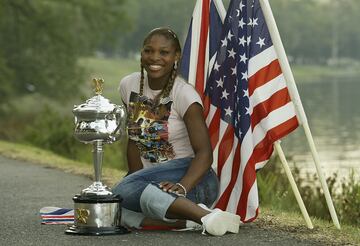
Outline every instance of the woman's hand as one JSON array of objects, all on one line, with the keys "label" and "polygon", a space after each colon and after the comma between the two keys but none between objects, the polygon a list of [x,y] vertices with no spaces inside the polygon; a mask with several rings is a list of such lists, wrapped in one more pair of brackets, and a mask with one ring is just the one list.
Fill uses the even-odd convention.
[{"label": "woman's hand", "polygon": [[160,182],[159,186],[163,191],[176,194],[180,196],[182,196],[186,197],[187,192],[185,187],[182,184],[178,183],[175,184],[171,182],[167,181],[162,181],[164,182]]}]

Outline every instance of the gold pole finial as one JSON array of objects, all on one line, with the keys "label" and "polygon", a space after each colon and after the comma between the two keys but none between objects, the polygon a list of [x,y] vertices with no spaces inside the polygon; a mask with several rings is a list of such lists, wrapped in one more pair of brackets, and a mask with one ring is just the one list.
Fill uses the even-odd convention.
[{"label": "gold pole finial", "polygon": [[101,79],[94,78],[93,81],[95,94],[100,95],[102,94],[103,90],[104,79],[100,78]]}]

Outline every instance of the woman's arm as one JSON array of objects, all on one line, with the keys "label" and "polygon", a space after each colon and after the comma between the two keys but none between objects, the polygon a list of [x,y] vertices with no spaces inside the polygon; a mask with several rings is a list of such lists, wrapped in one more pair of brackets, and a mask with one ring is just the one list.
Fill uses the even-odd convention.
[{"label": "woman's arm", "polygon": [[[194,151],[195,155],[185,175],[178,183],[182,184],[185,188],[188,193],[192,188],[196,186],[198,182],[202,179],[203,175],[208,171],[211,166],[213,160],[212,155],[212,151],[207,127],[203,118],[203,110],[200,104],[194,103],[189,106],[183,118],[186,125],[191,145]],[[180,194],[184,194],[184,191],[181,186],[165,181],[160,183],[160,187],[165,191],[175,192],[179,192]]]},{"label": "woman's arm", "polygon": [[203,116],[203,109],[201,105],[197,103],[193,103],[187,110],[183,118],[186,125],[190,141],[195,154],[195,156],[192,161],[186,174],[179,182],[189,191],[201,180],[203,176],[209,169],[213,161],[212,150],[208,133],[208,129],[205,123]]},{"label": "woman's arm", "polygon": [[143,168],[143,165],[140,156],[139,150],[134,141],[129,139],[128,141],[127,150],[127,154],[128,170],[128,174],[132,173]]}]

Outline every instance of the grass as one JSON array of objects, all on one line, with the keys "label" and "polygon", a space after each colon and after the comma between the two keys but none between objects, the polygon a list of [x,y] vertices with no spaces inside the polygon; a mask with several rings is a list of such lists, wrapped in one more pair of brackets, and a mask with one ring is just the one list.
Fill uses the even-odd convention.
[{"label": "grass", "polygon": [[[300,213],[293,213],[276,210],[269,206],[265,207],[260,206],[260,214],[258,218],[254,223],[259,227],[265,230],[272,230],[286,232],[299,239],[310,238],[326,245],[360,245],[360,229],[352,226],[342,225],[342,230],[337,230],[331,222],[326,221],[313,217],[311,218],[315,228],[311,230],[307,228],[304,220]],[[67,159],[51,152],[27,145],[18,144],[0,141],[0,155],[4,156],[8,158],[16,159],[62,170],[70,173],[92,177],[94,172],[92,166],[88,163],[79,162]],[[103,168],[102,180],[106,185],[111,186],[124,176],[125,172],[110,168]]]},{"label": "grass", "polygon": [[[101,77],[105,79],[104,95],[112,100],[119,100],[117,89],[120,80],[126,75],[139,70],[140,63],[137,59],[117,58],[103,58],[87,57],[80,60],[80,65],[84,67],[87,71],[89,81],[95,77]],[[291,65],[296,83],[305,83],[321,81],[330,81],[337,80],[341,81],[346,80],[351,80],[360,76],[360,63],[355,61],[347,61],[347,63],[336,66],[314,65]],[[90,94],[90,86],[87,86]]]},{"label": "grass", "polygon": [[[85,68],[87,74],[87,78],[90,83],[93,78],[104,78],[105,82],[103,95],[115,103],[120,103],[120,97],[117,89],[119,85],[120,80],[125,76],[131,73],[136,71],[140,71],[140,62],[135,59],[124,59],[118,58],[114,59],[108,58],[102,58],[89,57],[85,58],[81,58],[79,62],[81,66]],[[92,86],[88,83],[86,83],[85,88],[86,95],[90,95],[92,94],[91,90]]]},{"label": "grass", "polygon": [[354,78],[358,78],[360,74],[360,65],[355,62],[351,66],[341,67],[328,66],[312,65],[297,65],[292,66],[294,76],[296,83],[305,83],[321,81],[332,81],[337,80],[341,81],[348,80],[354,80]]},{"label": "grass", "polygon": [[266,230],[270,230],[272,229],[282,231],[288,233],[297,238],[302,239],[311,239],[325,245],[360,245],[360,228],[347,225],[341,225],[341,231],[335,228],[332,222],[326,221],[311,216],[311,220],[314,226],[314,229],[308,229],[303,218],[300,213],[294,213],[275,210],[269,207],[261,207],[259,217],[255,223]]},{"label": "grass", "polygon": [[[55,168],[62,170],[66,172],[86,176],[93,179],[94,172],[92,164],[88,163],[71,160],[63,157],[52,152],[28,145],[7,142],[5,141],[0,141],[0,155],[13,159],[21,160],[32,163]],[[111,186],[113,185],[127,173],[117,169],[107,167],[103,167],[102,180],[106,185]]]}]

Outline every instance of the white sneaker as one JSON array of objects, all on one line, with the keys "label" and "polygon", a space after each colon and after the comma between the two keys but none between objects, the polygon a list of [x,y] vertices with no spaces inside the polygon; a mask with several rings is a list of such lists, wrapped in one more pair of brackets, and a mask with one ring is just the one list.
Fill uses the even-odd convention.
[{"label": "white sneaker", "polygon": [[[186,220],[186,224],[185,228],[181,229],[176,229],[173,231],[198,231],[202,230],[204,233],[204,230],[203,225],[202,225],[190,220]],[[212,210],[205,205],[200,203],[197,205],[206,210],[212,212],[213,210]],[[219,210],[217,209],[216,209],[215,210]]]},{"label": "white sneaker", "polygon": [[226,232],[237,233],[239,232],[239,227],[241,222],[240,220],[240,216],[233,214],[229,212],[223,211],[219,209],[215,209],[209,214],[201,218],[204,230],[205,231],[210,234],[216,236],[221,236],[225,234]]}]

